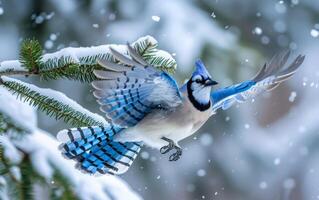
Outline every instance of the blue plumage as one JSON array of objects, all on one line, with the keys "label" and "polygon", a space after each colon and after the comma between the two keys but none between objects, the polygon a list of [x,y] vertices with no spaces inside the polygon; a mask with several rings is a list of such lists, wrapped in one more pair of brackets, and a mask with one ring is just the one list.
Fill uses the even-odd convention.
[{"label": "blue plumage", "polygon": [[140,150],[141,144],[130,142],[123,143],[111,141],[103,141],[97,145],[92,148],[90,153],[86,153],[82,155],[77,159],[81,161],[80,168],[90,173],[94,173],[98,171],[98,172],[103,174],[107,173],[114,174],[120,174],[125,172],[130,166],[136,157]]},{"label": "blue plumage", "polygon": [[211,77],[211,76],[207,70],[203,62],[199,59],[195,62],[196,69],[193,74],[192,76],[200,75],[205,77],[203,78],[206,78]]},{"label": "blue plumage", "polygon": [[219,89],[214,91],[211,93],[211,97],[213,102],[216,103],[223,99],[224,99],[229,96],[239,93],[243,92],[250,89],[252,86],[256,84],[256,82],[255,81],[247,80],[249,81],[245,81],[239,84],[224,88]]},{"label": "blue plumage", "polygon": [[79,162],[78,167],[83,170],[90,173],[96,173],[97,171],[100,173],[106,173],[115,174],[122,173],[128,169],[136,157],[142,144],[143,143],[129,142],[124,143],[113,141],[115,135],[123,129],[113,125],[108,126],[100,126],[88,127],[65,130],[59,133],[59,135],[63,135],[67,134],[70,140],[71,141],[66,142],[61,146],[62,152],[67,158],[76,160]]},{"label": "blue plumage", "polygon": [[[98,61],[103,70],[93,70],[98,80],[91,83],[95,89],[93,93],[106,116],[113,123],[102,126],[95,126],[69,129],[60,131],[57,137],[62,143],[61,148],[63,156],[77,161],[77,167],[86,172],[93,174],[99,173],[122,174],[132,165],[144,142],[150,146],[161,147],[160,152],[164,154],[170,151],[175,150],[169,158],[170,162],[178,160],[182,154],[182,149],[176,143],[197,131],[206,121],[213,114],[220,108],[227,109],[237,102],[243,102],[265,91],[271,90],[293,75],[304,60],[304,56],[298,56],[288,67],[283,68],[289,56],[289,51],[277,55],[267,64],[263,67],[255,77],[250,80],[231,86],[211,91],[213,86],[217,84],[212,78],[201,60],[195,62],[196,67],[190,79],[179,89],[175,80],[168,74],[151,66],[128,45],[127,49],[129,53],[130,58],[110,48],[111,52],[118,62]],[[163,145],[163,141],[167,144],[169,145]]]},{"label": "blue plumage", "polygon": [[293,62],[287,67],[284,67],[287,61],[291,51],[285,51],[274,56],[269,63],[264,65],[260,70],[256,76],[251,80],[242,82],[242,83],[222,89],[218,90],[212,92],[211,97],[214,102],[213,109],[213,113],[220,108],[224,110],[227,109],[237,102],[242,103],[249,99],[253,98],[266,91],[269,91],[277,87],[279,84],[288,79],[293,75],[302,63],[305,57],[301,55],[297,56]]}]

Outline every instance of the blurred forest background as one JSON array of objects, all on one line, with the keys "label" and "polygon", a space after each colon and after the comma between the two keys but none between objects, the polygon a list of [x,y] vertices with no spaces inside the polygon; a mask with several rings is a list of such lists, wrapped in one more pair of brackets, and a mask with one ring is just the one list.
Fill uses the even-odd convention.
[{"label": "blurred forest background", "polygon": [[[177,162],[170,162],[156,150],[144,148],[140,156],[129,171],[121,177],[144,198],[158,200],[163,199],[266,200],[306,200],[319,199],[319,94],[318,90],[319,78],[319,2],[311,0],[285,0],[281,1],[267,0],[206,0],[194,1],[172,0],[96,0],[92,1],[78,0],[23,0],[0,0],[0,60],[18,59],[20,41],[25,38],[37,38],[44,46],[46,52],[53,52],[64,47],[92,46],[103,44],[123,44],[145,35],[152,35],[158,40],[160,48],[171,53],[177,61],[178,69],[175,75],[180,84],[191,74],[195,58],[202,58],[213,77],[223,87],[251,78],[262,65],[280,50],[289,48],[293,50],[294,55],[301,53],[306,55],[305,62],[293,78],[273,91],[245,104],[223,111],[212,117],[198,133],[182,142],[182,146],[185,150],[181,159]],[[89,110],[100,113],[90,85],[67,81],[58,81],[42,82],[35,78],[27,78],[40,87],[49,87],[63,92]],[[39,112],[39,127],[55,135],[58,130],[68,127],[62,122],[54,120]]]}]

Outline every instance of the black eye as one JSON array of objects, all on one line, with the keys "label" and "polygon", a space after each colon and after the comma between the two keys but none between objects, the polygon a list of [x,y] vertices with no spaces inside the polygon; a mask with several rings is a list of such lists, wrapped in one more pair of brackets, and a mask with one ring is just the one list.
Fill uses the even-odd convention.
[{"label": "black eye", "polygon": [[196,79],[195,82],[197,83],[201,83],[201,79]]}]

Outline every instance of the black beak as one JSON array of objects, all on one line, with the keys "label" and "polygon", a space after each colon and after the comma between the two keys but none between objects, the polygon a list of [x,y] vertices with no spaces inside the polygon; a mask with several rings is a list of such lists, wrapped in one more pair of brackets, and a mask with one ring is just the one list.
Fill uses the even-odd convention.
[{"label": "black beak", "polygon": [[219,83],[213,80],[210,79],[205,82],[205,86],[211,86],[216,85]]}]

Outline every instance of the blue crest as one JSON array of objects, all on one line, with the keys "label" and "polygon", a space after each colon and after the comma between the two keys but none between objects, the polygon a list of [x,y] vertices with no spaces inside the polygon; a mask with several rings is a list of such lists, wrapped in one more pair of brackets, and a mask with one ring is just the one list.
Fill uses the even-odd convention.
[{"label": "blue crest", "polygon": [[207,77],[211,78],[211,76],[207,70],[203,62],[199,59],[195,62],[195,64],[196,68],[193,74],[193,76],[197,75],[201,75],[205,77],[205,78],[209,78]]}]

